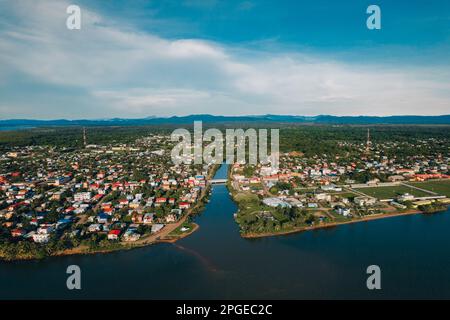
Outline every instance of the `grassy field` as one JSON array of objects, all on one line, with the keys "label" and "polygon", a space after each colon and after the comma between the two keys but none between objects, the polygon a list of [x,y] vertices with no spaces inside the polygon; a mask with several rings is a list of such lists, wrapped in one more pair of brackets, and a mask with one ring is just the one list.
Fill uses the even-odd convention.
[{"label": "grassy field", "polygon": [[234,198],[237,202],[242,203],[259,203],[259,199],[257,195],[247,192],[240,192],[234,194]]},{"label": "grassy field", "polygon": [[443,180],[439,181],[435,181],[417,182],[408,183],[410,184],[423,189],[438,193],[438,194],[443,195],[450,197],[450,180]]},{"label": "grassy field", "polygon": [[350,217],[345,217],[333,211],[330,211],[329,214],[333,217],[333,221],[336,222],[344,222],[352,220],[352,218]]},{"label": "grassy field", "polygon": [[351,192],[336,192],[338,193],[334,193],[332,194],[340,197],[343,198],[353,198],[358,196],[358,194]]},{"label": "grassy field", "polygon": [[315,191],[317,189],[315,188],[294,188],[294,191],[300,194],[310,193]]},{"label": "grassy field", "polygon": [[[184,223],[170,233],[169,236],[178,236],[185,233],[190,232],[195,226],[193,222],[186,222]],[[184,231],[182,231],[180,230],[184,227],[184,228],[188,228],[188,230]]]},{"label": "grassy field", "polygon": [[408,193],[416,197],[420,197],[429,196],[432,194],[426,192],[415,189],[407,186],[399,185],[400,186],[384,187],[377,187],[359,188],[355,190],[378,199],[389,199],[394,198],[402,194]]}]

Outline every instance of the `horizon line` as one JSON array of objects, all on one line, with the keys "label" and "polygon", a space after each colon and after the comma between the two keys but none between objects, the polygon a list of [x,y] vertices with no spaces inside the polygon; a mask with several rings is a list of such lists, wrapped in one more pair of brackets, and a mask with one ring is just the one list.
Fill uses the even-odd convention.
[{"label": "horizon line", "polygon": [[1,122],[8,121],[103,121],[126,120],[151,120],[160,119],[183,118],[199,116],[222,117],[234,118],[243,117],[255,118],[260,117],[268,117],[272,116],[281,117],[313,118],[324,117],[347,118],[358,118],[362,117],[371,118],[380,118],[403,117],[443,117],[450,116],[450,114],[424,115],[416,114],[387,115],[366,115],[362,114],[358,115],[341,115],[323,114],[313,115],[291,114],[278,114],[274,113],[260,114],[226,115],[224,114],[214,114],[200,113],[198,114],[177,115],[165,116],[158,116],[152,115],[133,118],[120,117],[102,118],[55,118],[51,119],[35,118],[0,118]]}]

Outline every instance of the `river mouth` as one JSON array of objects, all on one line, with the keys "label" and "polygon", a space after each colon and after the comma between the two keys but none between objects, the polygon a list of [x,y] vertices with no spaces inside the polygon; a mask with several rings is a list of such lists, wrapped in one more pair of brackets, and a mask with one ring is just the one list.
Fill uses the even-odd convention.
[{"label": "river mouth", "polygon": [[[0,299],[239,299],[383,299],[450,298],[450,257],[448,249],[450,242],[450,212],[427,215],[402,216],[311,231],[267,238],[245,239],[241,237],[233,216],[237,209],[225,185],[214,185],[205,210],[193,219],[200,227],[195,233],[174,243],[163,243],[127,251],[121,251],[104,254],[56,257],[39,261],[0,262]],[[82,290],[69,291],[66,287],[66,267],[73,264],[80,266],[82,274]],[[380,266],[382,290],[367,290],[367,267],[374,264]],[[214,177],[222,178],[227,176],[227,165],[222,165]]]}]

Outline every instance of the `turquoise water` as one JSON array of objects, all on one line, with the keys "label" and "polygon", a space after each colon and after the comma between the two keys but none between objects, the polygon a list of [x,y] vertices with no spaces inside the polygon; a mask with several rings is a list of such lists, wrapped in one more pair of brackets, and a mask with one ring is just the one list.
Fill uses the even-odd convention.
[{"label": "turquoise water", "polygon": [[[233,215],[237,208],[230,198],[226,187],[218,185],[213,187],[211,199],[204,212],[195,218],[200,227],[198,231],[174,244],[159,244],[134,250],[103,254],[51,258],[43,261],[0,263],[0,298],[88,298],[133,298],[172,299],[217,298],[233,299],[250,298],[256,299],[273,298],[277,299],[324,298],[450,298],[450,212],[431,215],[412,215],[346,225],[333,228],[275,237],[248,240],[240,237]],[[66,267],[72,264],[80,265],[82,273],[82,291],[70,291],[66,289]],[[366,287],[366,267],[374,263],[381,267],[381,291],[369,291]],[[226,167],[222,166],[215,178],[226,177]]]}]

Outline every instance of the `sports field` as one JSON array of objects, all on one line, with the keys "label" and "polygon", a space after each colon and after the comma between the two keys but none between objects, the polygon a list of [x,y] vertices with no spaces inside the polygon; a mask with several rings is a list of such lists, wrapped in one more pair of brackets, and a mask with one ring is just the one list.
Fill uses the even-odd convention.
[{"label": "sports field", "polygon": [[384,199],[391,199],[403,194],[408,193],[416,197],[421,197],[430,196],[431,194],[427,192],[418,190],[414,188],[402,185],[398,185],[400,186],[378,187],[358,188],[354,190],[376,198],[381,200]]},{"label": "sports field", "polygon": [[441,195],[446,195],[444,196],[450,197],[450,179],[446,180],[434,180],[423,182],[412,182],[408,184],[410,184],[417,187],[434,192],[435,192]]}]

